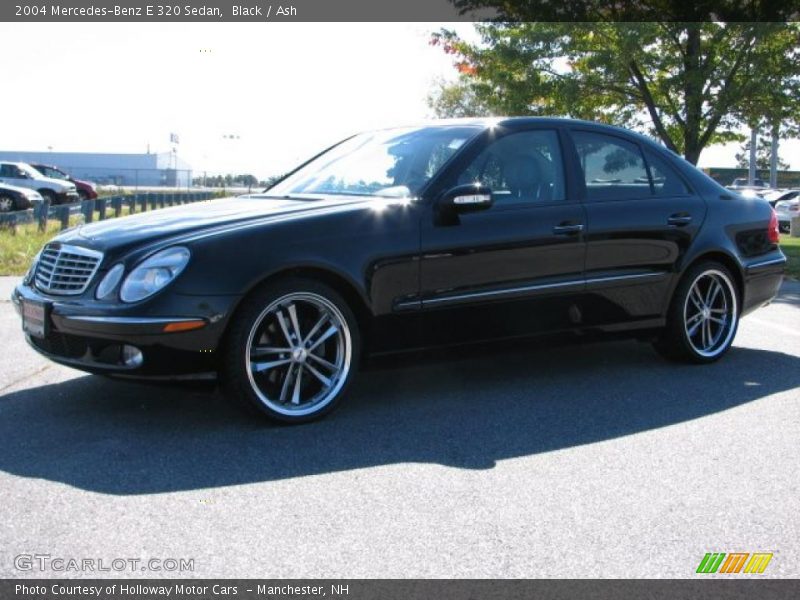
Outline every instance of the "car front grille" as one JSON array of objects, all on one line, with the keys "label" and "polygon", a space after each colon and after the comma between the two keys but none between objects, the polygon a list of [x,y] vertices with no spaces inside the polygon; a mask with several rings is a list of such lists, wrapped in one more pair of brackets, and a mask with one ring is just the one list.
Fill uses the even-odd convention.
[{"label": "car front grille", "polygon": [[78,295],[85,291],[101,262],[103,256],[100,252],[80,247],[56,243],[52,243],[45,246],[41,253],[36,267],[35,284],[38,289],[45,292],[58,295]]}]

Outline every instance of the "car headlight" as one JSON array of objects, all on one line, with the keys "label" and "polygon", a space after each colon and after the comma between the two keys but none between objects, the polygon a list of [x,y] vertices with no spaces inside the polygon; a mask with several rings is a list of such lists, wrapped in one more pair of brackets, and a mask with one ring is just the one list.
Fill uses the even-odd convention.
[{"label": "car headlight", "polygon": [[182,247],[173,247],[158,252],[146,259],[133,269],[123,282],[120,292],[120,297],[123,302],[136,302],[148,297],[162,289],[178,276],[188,263],[190,256],[189,249]]},{"label": "car headlight", "polygon": [[114,290],[122,278],[124,271],[124,266],[121,264],[117,264],[108,271],[97,287],[96,294],[96,299],[101,300],[107,298]]}]

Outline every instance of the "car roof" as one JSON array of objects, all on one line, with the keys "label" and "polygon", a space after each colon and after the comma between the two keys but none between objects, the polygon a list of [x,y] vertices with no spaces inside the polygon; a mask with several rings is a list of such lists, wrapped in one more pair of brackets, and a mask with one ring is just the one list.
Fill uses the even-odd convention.
[{"label": "car roof", "polygon": [[620,134],[634,137],[640,141],[662,150],[670,151],[657,140],[626,128],[598,122],[572,118],[549,116],[495,116],[493,117],[473,117],[442,119],[432,119],[406,125],[410,127],[429,127],[472,126],[484,128],[495,127],[506,127],[511,129],[531,125],[549,125],[554,127],[566,125],[595,130],[612,134]]}]

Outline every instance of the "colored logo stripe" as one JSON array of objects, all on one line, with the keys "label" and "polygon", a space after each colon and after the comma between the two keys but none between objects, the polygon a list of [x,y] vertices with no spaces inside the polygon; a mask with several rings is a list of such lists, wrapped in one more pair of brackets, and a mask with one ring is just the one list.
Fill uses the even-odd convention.
[{"label": "colored logo stripe", "polygon": [[696,573],[716,573],[725,556],[725,553],[707,553],[701,561],[697,569]]},{"label": "colored logo stripe", "polygon": [[744,573],[755,574],[763,573],[773,557],[773,553],[731,553],[726,555],[726,553],[706,553],[697,568],[696,573],[712,574],[718,572],[724,574],[737,574],[741,572],[744,566]]},{"label": "colored logo stripe", "polygon": [[773,556],[773,553],[753,553],[745,569],[744,573],[763,573]]},{"label": "colored logo stripe", "polygon": [[727,557],[722,565],[720,569],[720,573],[739,573],[744,565],[750,553],[732,553],[727,555]]}]

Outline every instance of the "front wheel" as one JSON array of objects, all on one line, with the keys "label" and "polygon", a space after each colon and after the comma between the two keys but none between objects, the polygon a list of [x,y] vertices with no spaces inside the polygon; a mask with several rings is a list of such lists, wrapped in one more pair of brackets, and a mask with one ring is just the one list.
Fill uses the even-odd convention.
[{"label": "front wheel", "polygon": [[360,338],[356,318],[344,299],[332,288],[312,280],[292,279],[265,286],[246,299],[234,318],[224,346],[223,381],[227,396],[247,408],[255,410],[275,420],[292,423],[311,421],[325,415],[337,405],[352,380],[360,353]]},{"label": "front wheel", "polygon": [[668,358],[693,363],[707,363],[715,361],[728,351],[732,343],[738,327],[739,315],[738,296],[732,275],[727,268],[717,262],[705,262],[694,266],[687,271],[677,288],[668,313],[666,329],[654,345],[657,351]]},{"label": "front wheel", "polygon": [[16,203],[13,197],[9,195],[5,194],[0,194],[0,213],[5,213],[10,212],[16,209]]},{"label": "front wheel", "polygon": [[38,190],[41,196],[46,200],[48,200],[51,206],[58,204],[57,195],[52,190],[44,188],[45,189]]}]

